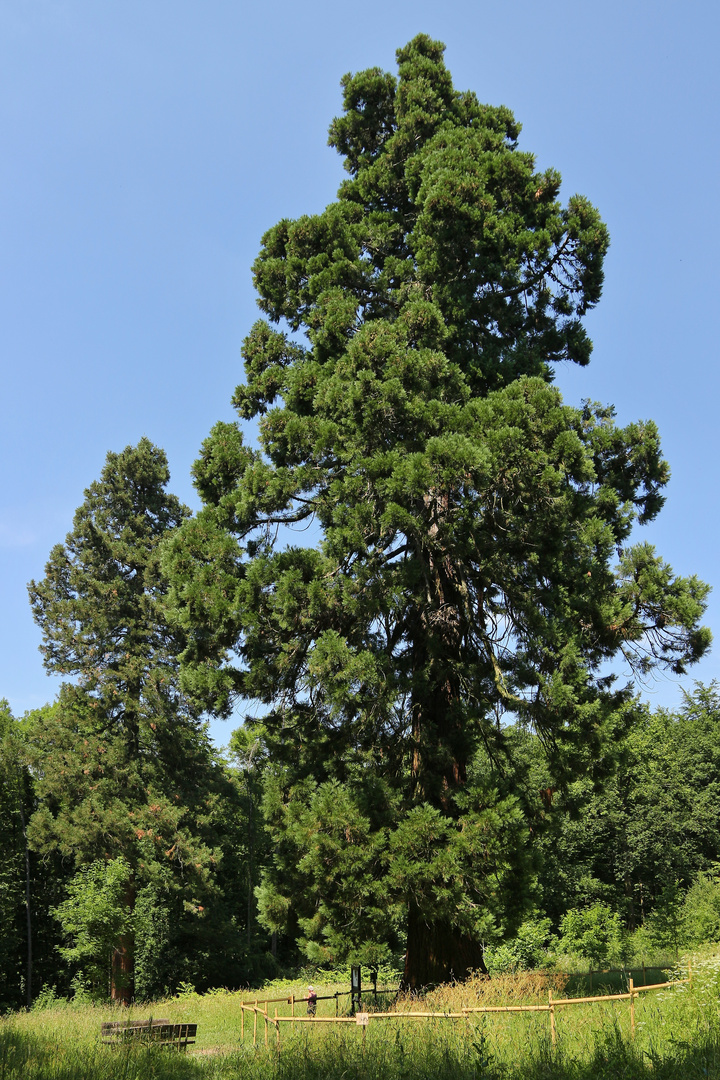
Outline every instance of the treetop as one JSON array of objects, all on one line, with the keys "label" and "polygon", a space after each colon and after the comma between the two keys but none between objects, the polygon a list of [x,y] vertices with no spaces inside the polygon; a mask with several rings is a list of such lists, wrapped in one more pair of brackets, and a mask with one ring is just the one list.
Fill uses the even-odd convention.
[{"label": "treetop", "polygon": [[[442,348],[449,361],[457,365],[468,394],[487,393],[524,374],[551,377],[551,364],[563,360],[587,364],[592,346],[580,319],[600,298],[608,233],[595,208],[583,196],[573,196],[564,208],[559,202],[560,174],[553,170],[537,173],[533,155],[517,149],[519,127],[508,108],[481,105],[474,94],[456,92],[443,61],[444,46],[421,34],[398,52],[398,78],[374,68],[342,78],[344,114],[331,123],[329,142],[343,155],[350,178],[341,185],[338,200],[320,214],[282,221],[267,232],[253,270],[261,308],[273,322],[285,321],[293,331],[304,330],[312,347],[305,366],[307,399],[316,374],[311,364],[336,363],[356,334],[370,323],[405,323],[411,348]],[[237,398],[243,415],[262,413],[287,386],[282,372],[299,363],[298,350],[283,337],[257,328],[246,346],[248,384]]]}]

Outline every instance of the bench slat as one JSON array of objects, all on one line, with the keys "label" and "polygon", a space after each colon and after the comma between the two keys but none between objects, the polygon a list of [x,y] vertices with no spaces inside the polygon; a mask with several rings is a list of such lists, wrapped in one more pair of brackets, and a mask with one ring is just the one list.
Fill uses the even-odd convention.
[{"label": "bench slat", "polygon": [[198,1024],[188,1023],[173,1024],[166,1018],[141,1021],[110,1021],[101,1023],[101,1041],[107,1045],[115,1045],[135,1039],[150,1042],[156,1045],[183,1048],[195,1043]]},{"label": "bench slat", "polygon": [[170,1024],[169,1018],[152,1018],[149,1020],[137,1020],[107,1021],[101,1023],[101,1028],[103,1032],[109,1033],[113,1031],[138,1030],[147,1030],[152,1024],[152,1027]]}]

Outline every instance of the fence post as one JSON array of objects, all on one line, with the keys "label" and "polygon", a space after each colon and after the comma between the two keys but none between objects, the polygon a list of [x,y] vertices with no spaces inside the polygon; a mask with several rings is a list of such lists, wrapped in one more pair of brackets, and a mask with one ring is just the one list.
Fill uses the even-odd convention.
[{"label": "fence post", "polygon": [[253,1038],[253,1047],[255,1048],[257,1044],[257,1017],[258,1013],[257,1002],[257,998],[256,1000],[254,1010]]},{"label": "fence post", "polygon": [[275,1015],[276,1037],[276,1046],[279,1053],[280,1047],[280,1026],[277,1018],[278,1014],[277,1005],[275,1008]]},{"label": "fence post", "polygon": [[550,1024],[551,1043],[554,1047],[556,1044],[556,1033],[555,1010],[552,995],[552,989],[548,989],[548,995]]},{"label": "fence post", "polygon": [[646,968],[645,961],[644,957],[642,962],[643,972],[643,985],[644,987],[647,983],[646,976]]},{"label": "fence post", "polygon": [[241,1041],[245,1040],[244,1039],[244,1005],[245,1004],[241,1003]]},{"label": "fence post", "polygon": [[335,993],[336,1019],[338,1016],[338,996],[339,992],[337,990]]},{"label": "fence post", "polygon": [[268,1048],[268,1006],[266,1001],[265,1006],[264,1016],[265,1034],[265,1047]]},{"label": "fence post", "polygon": [[629,980],[630,1002],[630,1016],[631,1038],[635,1038],[635,1010],[634,999],[635,995],[634,990],[634,983],[631,976]]}]

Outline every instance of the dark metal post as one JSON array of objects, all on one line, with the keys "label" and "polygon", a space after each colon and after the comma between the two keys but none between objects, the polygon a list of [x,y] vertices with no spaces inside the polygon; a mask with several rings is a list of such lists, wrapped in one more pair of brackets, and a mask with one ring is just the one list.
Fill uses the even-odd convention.
[{"label": "dark metal post", "polygon": [[361,969],[360,965],[353,965],[351,968],[351,1015],[354,1016],[356,1011],[361,1008]]}]

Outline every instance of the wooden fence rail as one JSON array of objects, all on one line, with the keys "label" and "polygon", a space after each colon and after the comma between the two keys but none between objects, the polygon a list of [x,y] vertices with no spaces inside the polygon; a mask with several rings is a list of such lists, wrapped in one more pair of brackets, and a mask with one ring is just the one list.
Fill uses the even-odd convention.
[{"label": "wooden fence rail", "polygon": [[[556,1024],[556,1010],[577,1005],[616,1001],[629,1001],[631,1038],[635,1036],[635,999],[642,993],[692,982],[692,971],[688,964],[688,978],[649,985],[636,986],[630,976],[628,992],[615,994],[570,998],[553,997],[552,988],[548,992],[548,1004],[518,1005],[469,1006],[454,1012],[417,1011],[409,1012],[392,1011],[371,1013],[359,1012],[353,1017],[341,1017],[295,1016],[294,1004],[308,999],[297,999],[293,996],[261,1001],[257,998],[253,1004],[241,1002],[241,1039],[244,1039],[244,1018],[246,1010],[253,1014],[253,1046],[257,1046],[258,1016],[264,1021],[264,1043],[268,1046],[269,1024],[275,1025],[277,1046],[280,1046],[280,1025],[284,1023],[331,1024],[354,1024],[363,1028],[363,1043],[366,1029],[370,1022],[385,1020],[420,1020],[435,1019],[440,1020],[469,1019],[471,1015],[486,1014],[545,1012],[549,1014],[551,1043],[555,1045],[557,1037]],[[279,1016],[276,1007],[272,1018],[268,1014],[268,1003],[289,1003],[292,1008],[291,1016]],[[330,1000],[338,995],[329,995],[317,1000]]]},{"label": "wooden fence rail", "polygon": [[[253,998],[252,1002],[241,1002],[242,1005],[263,1004],[274,1004],[279,1003],[294,1004],[305,1003],[310,999],[306,996],[301,998],[290,993],[290,995],[274,998]],[[363,996],[368,997],[371,993],[375,998],[381,996],[396,995],[400,993],[399,988],[382,990],[376,990],[373,988],[369,988],[363,991]],[[335,993],[327,995],[317,995],[315,999],[317,1001],[335,1000],[337,1002],[340,997],[352,995],[353,991],[336,991]]]}]

